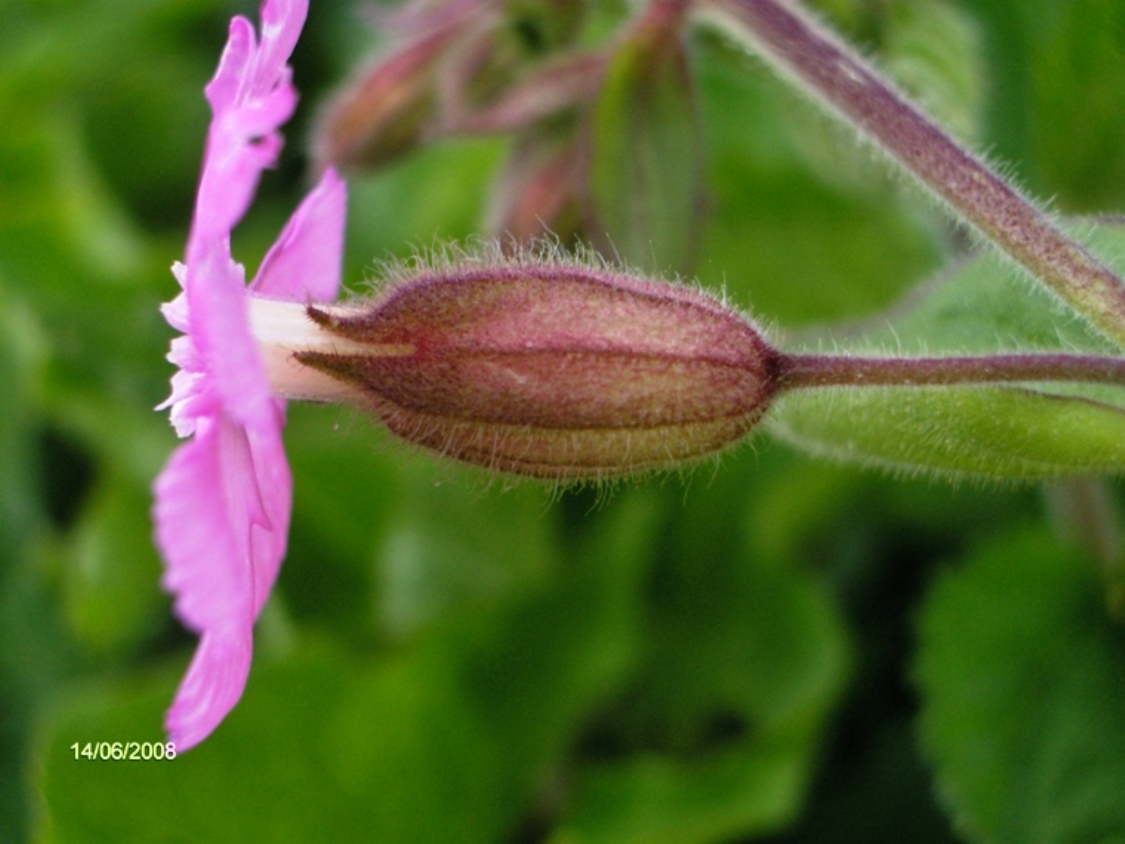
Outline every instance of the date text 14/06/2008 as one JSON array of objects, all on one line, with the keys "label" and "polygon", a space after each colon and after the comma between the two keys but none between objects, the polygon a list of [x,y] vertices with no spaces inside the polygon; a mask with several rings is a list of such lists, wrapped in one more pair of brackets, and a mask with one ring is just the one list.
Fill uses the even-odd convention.
[{"label": "date text 14/06/2008", "polygon": [[100,741],[96,742],[75,743],[70,746],[76,760],[99,761],[163,761],[176,759],[176,748],[173,742]]}]

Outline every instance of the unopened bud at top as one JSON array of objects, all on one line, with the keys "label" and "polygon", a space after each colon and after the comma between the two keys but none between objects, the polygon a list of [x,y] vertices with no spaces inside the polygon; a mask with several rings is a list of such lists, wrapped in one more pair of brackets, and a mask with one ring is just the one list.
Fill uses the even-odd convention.
[{"label": "unopened bud at top", "polygon": [[295,354],[296,361],[337,379],[348,398],[372,411],[395,433],[410,442],[461,461],[509,473],[555,479],[603,478],[673,465],[717,451],[744,436],[761,417],[775,391],[776,354],[749,320],[699,290],[610,271],[548,260],[494,261],[417,272],[364,305],[308,309],[309,316],[339,345]]},{"label": "unopened bud at top", "polygon": [[450,45],[460,34],[455,26],[447,26],[424,36],[365,68],[334,99],[320,118],[314,140],[315,157],[319,168],[334,166],[347,170],[378,167],[411,150],[419,143],[436,107],[436,75],[439,62]]},{"label": "unopened bud at top", "polygon": [[[589,58],[579,57],[539,75],[540,64],[576,38],[584,5],[569,0],[449,0],[419,7],[399,17],[406,39],[359,71],[333,99],[320,117],[314,135],[314,150],[318,169],[334,166],[349,171],[378,168],[407,153],[425,141],[455,132],[491,133],[527,123],[568,107],[585,94],[592,76]],[[529,74],[534,84],[523,84]]]}]

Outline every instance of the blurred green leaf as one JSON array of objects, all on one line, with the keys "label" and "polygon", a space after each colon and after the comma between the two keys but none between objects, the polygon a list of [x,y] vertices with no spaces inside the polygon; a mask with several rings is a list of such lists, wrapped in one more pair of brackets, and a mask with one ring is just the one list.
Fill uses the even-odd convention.
[{"label": "blurred green leaf", "polygon": [[1125,202],[1125,154],[1113,140],[1125,130],[1125,94],[1118,83],[1125,68],[1125,8],[1113,0],[1082,0],[1066,3],[1038,0],[1020,3],[1000,3],[989,0],[970,0],[969,4],[986,26],[991,49],[988,54],[993,81],[989,114],[999,146],[997,153],[1018,164],[1020,173],[1038,193],[1056,197],[1068,213],[1119,207]]},{"label": "blurred green leaf", "polygon": [[445,242],[471,239],[482,231],[480,219],[488,192],[487,184],[500,165],[504,145],[494,138],[446,146],[428,147],[374,179],[367,181],[354,180],[349,186],[348,244],[350,253],[360,256],[364,263],[345,270],[345,282],[363,291],[363,284],[357,282],[364,272],[370,272],[371,262],[393,256],[406,257]]},{"label": "blurred green leaf", "polygon": [[975,840],[1034,842],[1111,841],[1125,837],[1125,805],[1120,798],[1125,771],[1125,638],[1107,614],[1103,587],[1092,562],[1054,542],[1043,530],[1034,529],[989,541],[943,575],[932,592],[920,620],[920,645],[915,674],[923,699],[921,730],[924,747],[936,766],[940,791],[961,827]]},{"label": "blurred green leaf", "polygon": [[514,785],[509,798],[521,797],[526,806],[532,797],[547,801],[548,817],[556,811],[558,778],[565,782],[567,764],[573,764],[574,742],[598,704],[623,684],[641,649],[643,584],[654,547],[654,531],[662,512],[651,495],[643,493],[622,498],[599,522],[575,540],[549,583],[496,609],[491,624],[482,618],[466,619],[459,650],[468,702],[502,747],[507,772]]},{"label": "blurred green leaf", "polygon": [[0,147],[0,165],[12,175],[0,200],[0,261],[38,297],[58,295],[61,288],[80,285],[89,290],[91,281],[121,280],[137,273],[143,253],[137,234],[94,168],[83,145],[75,113],[63,108],[46,113],[41,121],[20,120],[11,124],[12,137]]},{"label": "blurred green leaf", "polygon": [[8,538],[0,552],[0,560],[22,548],[28,536],[43,527],[40,495],[36,492],[38,479],[33,477],[35,470],[32,459],[35,452],[31,427],[38,390],[38,376],[43,366],[44,344],[42,328],[31,309],[10,287],[10,281],[0,263],[0,384],[4,385],[5,399],[0,405],[0,533]]},{"label": "blurred green leaf", "polygon": [[[770,428],[782,437],[823,455],[903,469],[1018,478],[1036,478],[1104,471],[1117,472],[1125,468],[1125,392],[1116,386],[1053,384],[1049,386],[922,388],[842,388],[803,390],[784,397],[770,416]],[[890,312],[882,325],[829,339],[836,353],[889,353],[900,355],[964,354],[1024,351],[1079,351],[1114,355],[1115,350],[1045,294],[1011,277],[1012,269],[988,253],[970,259],[927,288],[903,310]],[[1125,228],[1112,222],[1096,225],[1088,241],[1111,261],[1125,240]]]},{"label": "blurred green leaf", "polygon": [[986,46],[983,57],[987,64],[988,100],[981,114],[988,124],[986,141],[994,158],[1018,172],[1018,180],[1034,194],[1053,197],[1066,213],[1096,212],[1125,205],[1125,155],[1113,139],[1121,134],[1125,111],[1121,79],[1125,33],[1125,9],[1114,0],[1078,0],[1066,3],[1038,0],[1016,3],[1003,0],[963,0],[962,6],[976,19]]},{"label": "blurred green leaf", "polygon": [[836,611],[821,589],[806,576],[747,551],[740,528],[742,497],[729,494],[734,483],[729,479],[691,498],[691,517],[662,542],[663,553],[649,581],[644,652],[631,681],[593,735],[593,759],[575,772],[575,799],[553,839],[560,842],[704,842],[780,828],[799,812],[812,771],[825,719],[840,694],[849,664],[848,641]]},{"label": "blurred green leaf", "polygon": [[625,844],[670,844],[722,841],[736,834],[750,834],[777,829],[797,814],[809,775],[809,755],[794,746],[773,747],[765,741],[759,747],[713,753],[705,762],[677,762],[657,757],[641,757],[627,763],[593,769],[582,776],[578,788],[578,810],[549,841],[559,844],[584,844],[588,842],[618,842]]},{"label": "blurred green leaf", "polygon": [[1037,12],[1029,64],[1033,109],[1029,156],[1046,184],[1045,192],[1053,194],[1067,211],[1121,208],[1125,205],[1125,149],[1115,140],[1125,135],[1125,91],[1119,83],[1125,74],[1125,6],[1113,0],[1080,0]]},{"label": "blurred green leaf", "polygon": [[163,622],[171,603],[159,590],[160,567],[152,537],[152,527],[148,514],[152,499],[146,487],[110,475],[105,477],[79,522],[70,541],[70,553],[60,572],[65,610],[73,633],[90,650],[100,655],[134,646]]},{"label": "blurred green leaf", "polygon": [[375,627],[376,550],[391,525],[394,504],[401,497],[404,484],[392,455],[379,445],[382,435],[350,411],[335,407],[294,403],[289,406],[285,438],[294,476],[294,512],[288,557],[278,585],[285,595],[288,608],[298,617],[314,616],[346,635],[369,635]]},{"label": "blurred green leaf", "polygon": [[[409,688],[388,671],[381,677],[347,661],[328,647],[312,647],[281,661],[260,658],[238,711],[208,743],[171,761],[76,761],[71,744],[104,741],[165,742],[159,723],[176,685],[170,676],[76,692],[54,712],[39,740],[38,786],[42,793],[40,840],[75,842],[95,840],[141,841],[170,836],[186,840],[230,841],[264,837],[274,841],[303,841],[325,835],[336,838],[378,828],[383,801],[357,799],[354,777],[378,776],[379,770],[357,770],[353,762],[364,738],[335,729],[364,704],[371,718],[381,717],[379,734],[418,737],[413,726],[442,705],[440,692],[429,698]],[[446,727],[433,718],[426,725],[435,730],[427,741],[439,741]],[[396,760],[392,755],[383,763],[392,768]]]},{"label": "blurred green leaf", "polygon": [[454,475],[450,483],[434,482],[435,466],[427,460],[414,465],[405,494],[388,506],[391,523],[376,552],[380,581],[379,616],[392,638],[407,637],[437,618],[447,620],[509,600],[542,582],[558,564],[553,539],[553,521],[545,508],[545,491],[531,484],[497,495],[474,497],[466,494],[465,478]]},{"label": "blurred green leaf", "polygon": [[34,426],[44,342],[36,315],[10,286],[10,280],[0,263],[0,382],[5,392],[0,407],[0,616],[0,705],[0,797],[0,837],[17,837],[27,817],[22,773],[27,761],[26,736],[29,721],[45,687],[54,679],[56,639],[42,577],[34,565],[33,551],[48,527],[42,477],[37,461],[38,443]]}]

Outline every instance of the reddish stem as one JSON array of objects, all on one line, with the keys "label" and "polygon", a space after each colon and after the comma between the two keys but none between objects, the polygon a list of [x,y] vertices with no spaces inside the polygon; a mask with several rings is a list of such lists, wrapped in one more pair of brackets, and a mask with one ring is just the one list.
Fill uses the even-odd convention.
[{"label": "reddish stem", "polygon": [[912,103],[865,60],[796,5],[785,0],[710,0],[709,5],[720,12],[721,19],[752,42],[783,74],[795,80],[869,138],[1032,275],[1084,315],[1103,333],[1125,346],[1125,283],[1111,270],[1061,230],[1029,200],[948,135],[936,122]]},{"label": "reddish stem", "polygon": [[1005,354],[999,355],[909,358],[780,353],[778,358],[776,376],[780,390],[834,386],[914,386],[976,384],[1044,381],[1101,383],[1125,386],[1125,360],[1109,357],[1065,354]]}]

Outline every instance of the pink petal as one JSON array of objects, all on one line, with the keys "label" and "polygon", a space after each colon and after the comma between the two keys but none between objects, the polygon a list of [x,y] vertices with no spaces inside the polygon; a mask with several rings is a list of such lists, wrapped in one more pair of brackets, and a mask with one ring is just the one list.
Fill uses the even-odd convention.
[{"label": "pink petal", "polygon": [[204,91],[216,117],[242,107],[260,110],[273,95],[278,87],[289,88],[289,71],[287,64],[298,41],[307,16],[308,0],[266,0],[260,9],[261,32],[260,42],[255,36],[254,27],[245,17],[237,16],[231,21],[228,40],[215,75]]},{"label": "pink petal", "polygon": [[194,438],[177,449],[156,482],[155,520],[157,540],[167,563],[163,586],[175,595],[175,612],[185,626],[201,634],[200,646],[167,719],[174,740],[188,746],[203,739],[223,718],[241,695],[250,665],[253,625],[276,579],[286,547],[293,484],[280,439],[281,413],[275,406],[276,424],[272,429],[250,432],[223,415],[198,419]]},{"label": "pink petal", "polygon": [[156,482],[157,499],[154,511],[157,539],[167,563],[162,585],[175,595],[175,612],[188,627],[197,632],[239,619],[238,623],[248,625],[253,623],[249,532],[251,517],[264,522],[264,511],[249,462],[251,457],[243,430],[221,416],[217,420],[199,419],[194,438],[176,450]]},{"label": "pink petal", "polygon": [[188,671],[165,718],[165,727],[178,752],[189,749],[208,737],[241,698],[249,674],[252,652],[252,629],[246,627],[203,634]]},{"label": "pink petal", "polygon": [[255,193],[262,170],[273,166],[281,149],[281,137],[271,133],[253,143],[243,140],[216,137],[217,133],[213,132],[207,146],[205,169],[200,181],[195,212],[185,261],[189,267],[198,261],[198,251],[202,244],[211,244],[228,236],[247,211]]},{"label": "pink petal", "polygon": [[334,170],[330,168],[300,205],[265,258],[251,287],[254,292],[269,298],[297,301],[334,299],[338,292],[341,274],[346,208],[346,186]]},{"label": "pink petal", "polygon": [[[187,332],[190,328],[189,311],[186,296],[182,293],[172,300],[160,306],[161,313],[172,327],[181,332]],[[186,267],[177,261],[173,266],[172,271],[182,288],[186,280]]]},{"label": "pink petal", "polygon": [[205,94],[214,114],[218,115],[233,107],[238,101],[256,46],[256,39],[253,25],[245,17],[237,16],[231,20],[227,41],[214,76],[205,88]]},{"label": "pink petal", "polygon": [[239,16],[231,22],[229,38],[215,75],[205,90],[213,113],[187,257],[189,266],[196,258],[190,241],[209,242],[226,236],[245,213],[253,197],[261,171],[275,164],[283,143],[278,128],[292,116],[297,98],[287,63],[301,31],[307,12],[307,0],[269,0],[262,6],[262,39],[257,43],[252,24]]},{"label": "pink petal", "polygon": [[[165,559],[164,587],[174,595],[174,611],[187,627],[200,635],[200,644],[165,722],[173,741],[183,750],[203,740],[236,704],[244,689],[251,663],[253,626],[274,584],[286,549],[292,501],[292,480],[282,443],[284,403],[272,397],[248,319],[244,271],[230,253],[230,233],[249,207],[262,169],[275,163],[283,141],[278,129],[295,110],[296,95],[287,63],[307,14],[307,0],[264,0],[260,44],[249,21],[236,17],[217,72],[205,91],[213,113],[185,261],[172,269],[184,292],[163,308],[164,316],[185,335],[174,340],[169,358],[181,369],[172,378],[171,419],[180,435],[194,437],[176,450],[155,483],[156,539]],[[334,173],[328,173],[300,206],[263,264],[254,288],[289,298],[332,298],[339,285],[346,197],[344,186]]]},{"label": "pink petal", "polygon": [[268,426],[273,415],[273,401],[258,349],[249,325],[243,269],[232,261],[224,248],[219,254],[205,254],[194,264],[189,263],[186,294],[189,301],[191,330],[190,335],[210,377],[210,382],[226,412],[238,423],[259,429]]},{"label": "pink petal", "polygon": [[281,430],[284,425],[284,402],[275,399],[276,427],[259,433],[252,429],[246,432],[253,462],[254,478],[265,519],[263,523],[254,525],[250,533],[251,555],[255,562],[252,571],[253,580],[252,607],[255,618],[259,615],[273,588],[286,552],[291,518],[293,481],[281,437]]},{"label": "pink petal", "polygon": [[307,16],[308,0],[266,0],[261,11],[262,42],[254,74],[255,87],[269,86],[286,65],[297,43]]},{"label": "pink petal", "polygon": [[169,420],[179,437],[188,437],[195,432],[196,420],[208,414],[210,410],[208,403],[211,399],[207,389],[207,380],[204,373],[180,370],[171,378],[172,392],[168,399],[155,409],[160,410],[171,407]]}]

